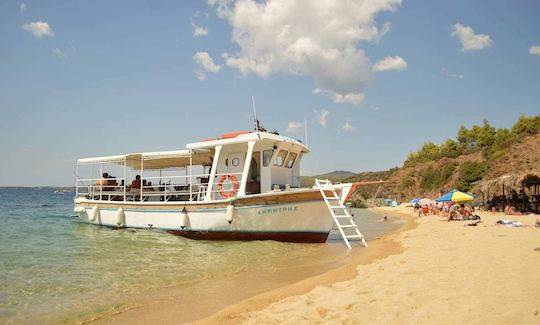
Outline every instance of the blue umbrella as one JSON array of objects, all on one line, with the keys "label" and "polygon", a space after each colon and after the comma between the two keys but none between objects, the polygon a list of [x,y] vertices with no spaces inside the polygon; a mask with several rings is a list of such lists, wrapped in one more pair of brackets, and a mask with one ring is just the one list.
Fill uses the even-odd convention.
[{"label": "blue umbrella", "polygon": [[420,199],[421,198],[417,198],[410,200],[409,203],[413,203],[414,204],[419,203]]}]

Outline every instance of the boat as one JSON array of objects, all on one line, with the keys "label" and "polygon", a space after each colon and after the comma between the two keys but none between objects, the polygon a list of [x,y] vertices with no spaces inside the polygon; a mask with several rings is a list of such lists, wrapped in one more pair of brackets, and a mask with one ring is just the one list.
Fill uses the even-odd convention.
[{"label": "boat", "polygon": [[183,150],[135,153],[110,156],[77,159],[76,168],[76,190],[74,202],[74,212],[82,221],[96,225],[125,228],[159,229],[173,234],[195,239],[236,240],[267,240],[320,243],[325,242],[339,215],[330,203],[331,198],[343,203],[354,191],[356,183],[336,184],[327,183],[305,188],[300,187],[300,165],[303,158],[311,151],[303,142],[273,132],[255,131],[234,132],[188,144]]}]

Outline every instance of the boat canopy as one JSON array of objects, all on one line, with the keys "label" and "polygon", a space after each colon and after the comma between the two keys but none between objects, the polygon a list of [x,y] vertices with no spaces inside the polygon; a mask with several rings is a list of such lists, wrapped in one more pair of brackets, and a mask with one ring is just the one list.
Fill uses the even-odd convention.
[{"label": "boat canopy", "polygon": [[279,143],[287,143],[298,146],[303,154],[311,152],[307,146],[298,140],[284,136],[266,132],[236,132],[222,135],[221,137],[208,139],[198,142],[187,144],[185,148],[192,149],[212,149],[219,145],[228,145],[242,143],[246,143],[252,141],[269,143],[270,142],[278,144]]},{"label": "boat canopy", "polygon": [[161,169],[182,167],[186,167],[192,165],[204,165],[208,166],[212,164],[212,154],[210,150],[182,150],[157,152],[133,153],[121,155],[97,157],[77,159],[77,165],[107,163],[111,163],[125,165],[134,169],[141,169],[141,167],[148,170],[153,169]]}]

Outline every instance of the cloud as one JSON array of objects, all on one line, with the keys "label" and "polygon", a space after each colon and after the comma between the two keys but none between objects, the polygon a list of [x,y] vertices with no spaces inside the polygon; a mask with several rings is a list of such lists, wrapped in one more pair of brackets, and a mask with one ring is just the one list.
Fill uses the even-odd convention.
[{"label": "cloud", "polygon": [[199,69],[196,69],[195,72],[196,78],[201,81],[202,81],[206,80],[206,76],[205,72]]},{"label": "cloud", "polygon": [[393,57],[389,56],[379,61],[373,66],[373,70],[374,72],[378,72],[392,70],[401,71],[406,70],[408,66],[406,61],[402,58],[398,56]]},{"label": "cloud", "polygon": [[481,50],[492,46],[494,42],[489,35],[481,34],[475,34],[473,29],[471,27],[462,25],[460,23],[456,23],[453,27],[453,32],[452,30],[451,36],[457,36],[461,43],[462,47],[462,51]]},{"label": "cloud", "polygon": [[350,93],[345,95],[337,94],[338,93],[334,94],[334,102],[339,103],[348,103],[356,105],[358,105],[362,103],[365,97],[364,94],[360,93]]},{"label": "cloud", "polygon": [[26,12],[27,10],[27,5],[25,3],[21,3],[20,6],[20,12]]},{"label": "cloud", "polygon": [[293,134],[297,134],[301,132],[304,126],[303,123],[294,121],[292,121],[288,123],[288,124],[285,132],[288,133]]},{"label": "cloud", "polygon": [[29,32],[39,39],[43,38],[45,36],[52,37],[56,36],[55,35],[50,26],[47,22],[38,21],[36,22],[32,22],[23,24],[21,27],[24,30]]},{"label": "cloud", "polygon": [[324,128],[326,128],[328,125],[328,117],[330,113],[329,111],[325,110],[321,110],[319,111],[315,110],[315,113],[317,113],[316,119],[318,124]]},{"label": "cloud", "polygon": [[442,74],[445,76],[462,80],[463,78],[464,80],[464,75],[455,73],[450,73],[447,68],[443,68],[441,71],[441,75]]},{"label": "cloud", "polygon": [[264,79],[276,74],[302,75],[312,77],[321,94],[333,95],[336,102],[345,103],[360,104],[372,79],[371,63],[364,51],[360,46],[362,42],[377,43],[390,28],[389,22],[379,27],[375,19],[380,12],[397,10],[402,0],[345,1],[303,0],[299,1],[281,0],[256,1],[240,0],[234,2],[229,0],[208,0],[209,4],[214,7],[219,17],[226,19],[232,27],[231,39],[239,48],[236,53],[224,53],[223,57],[227,66],[238,70],[243,75],[254,74]]},{"label": "cloud", "polygon": [[208,28],[201,26],[199,26],[192,22],[193,34],[194,37],[205,36],[209,34],[209,32]]},{"label": "cloud", "polygon": [[58,48],[53,48],[52,51],[53,55],[60,59],[64,59],[68,57],[68,54],[60,49]]},{"label": "cloud", "polygon": [[539,55],[540,57],[540,45],[534,45],[529,48],[529,54],[532,55]]},{"label": "cloud", "polygon": [[348,132],[351,132],[356,130],[356,127],[355,127],[351,124],[350,119],[347,118],[345,123],[340,129],[340,130]]},{"label": "cloud", "polygon": [[223,66],[215,64],[213,60],[209,55],[207,52],[197,52],[193,57],[193,58],[197,63],[200,66],[206,71],[208,72],[215,73],[219,72],[222,67]]}]

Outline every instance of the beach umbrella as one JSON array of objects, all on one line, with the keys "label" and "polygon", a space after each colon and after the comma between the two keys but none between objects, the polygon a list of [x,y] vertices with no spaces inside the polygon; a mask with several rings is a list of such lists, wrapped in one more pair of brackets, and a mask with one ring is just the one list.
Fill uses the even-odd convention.
[{"label": "beach umbrella", "polygon": [[409,203],[411,203],[415,204],[419,202],[421,200],[418,198],[416,198],[409,201]]},{"label": "beach umbrella", "polygon": [[437,202],[447,202],[451,201],[457,203],[461,203],[470,201],[474,200],[474,196],[471,195],[457,190],[453,190],[436,199],[434,200]]},{"label": "beach umbrella", "polygon": [[427,206],[425,205],[429,206],[432,205],[432,200],[427,198],[424,198],[418,201],[418,203],[422,206]]}]

